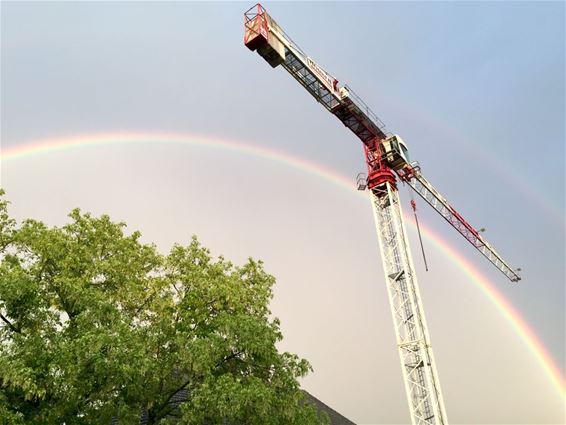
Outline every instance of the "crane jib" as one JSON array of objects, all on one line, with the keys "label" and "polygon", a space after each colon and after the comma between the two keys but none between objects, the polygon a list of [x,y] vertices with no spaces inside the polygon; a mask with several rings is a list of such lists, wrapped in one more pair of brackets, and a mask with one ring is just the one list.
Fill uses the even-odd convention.
[{"label": "crane jib", "polygon": [[509,279],[513,282],[517,282],[521,279],[517,272],[503,260],[501,256],[479,235],[478,231],[465,220],[438,192],[419,171],[415,171],[408,176],[401,175],[401,179],[405,182],[450,224],[484,256],[489,261]]}]

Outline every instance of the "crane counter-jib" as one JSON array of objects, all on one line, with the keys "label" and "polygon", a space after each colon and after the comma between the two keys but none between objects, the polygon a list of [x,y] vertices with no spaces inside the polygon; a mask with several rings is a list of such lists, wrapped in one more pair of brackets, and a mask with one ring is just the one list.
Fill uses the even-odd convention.
[{"label": "crane counter-jib", "polygon": [[257,4],[245,13],[245,30],[244,41],[246,46],[252,51],[256,51],[273,67],[282,66],[320,103],[356,135],[364,144],[369,145],[376,139],[381,140],[386,138],[388,133],[382,122],[372,110],[347,86],[338,87],[338,80],[325,70],[299,48],[264,9],[261,5]]}]

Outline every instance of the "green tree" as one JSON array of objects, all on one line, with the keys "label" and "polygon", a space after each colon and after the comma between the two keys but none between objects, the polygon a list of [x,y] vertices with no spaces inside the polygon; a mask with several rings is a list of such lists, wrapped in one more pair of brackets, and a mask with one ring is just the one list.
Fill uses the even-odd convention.
[{"label": "green tree", "polygon": [[[106,215],[96,218],[77,210],[71,211],[69,224],[61,227],[49,227],[39,221],[27,220],[19,225],[7,214],[7,203],[0,194],[0,422],[34,424],[110,424],[114,417],[122,423],[139,423],[140,414],[146,415],[148,423],[217,424],[318,424],[329,422],[304,400],[297,379],[311,370],[308,362],[292,354],[278,352],[275,344],[282,339],[278,320],[270,318],[269,304],[275,279],[265,272],[260,261],[249,260],[242,266],[234,266],[223,258],[213,259],[194,237],[188,246],[174,246],[168,255],[160,255],[153,245],[142,244],[138,231],[127,236],[124,223],[113,223]],[[177,408],[179,395],[186,400]]]}]

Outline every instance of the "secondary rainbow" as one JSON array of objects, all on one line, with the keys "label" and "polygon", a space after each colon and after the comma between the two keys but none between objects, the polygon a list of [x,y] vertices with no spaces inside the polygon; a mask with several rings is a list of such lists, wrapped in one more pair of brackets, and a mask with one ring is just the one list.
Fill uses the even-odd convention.
[{"label": "secondary rainbow", "polygon": [[[1,161],[12,161],[38,155],[53,153],[74,149],[102,146],[136,144],[177,144],[199,146],[214,149],[220,149],[248,155],[277,162],[325,179],[355,194],[365,195],[355,190],[353,181],[323,166],[284,152],[236,141],[228,141],[202,135],[186,135],[159,133],[115,133],[111,134],[88,135],[73,137],[44,139],[3,149],[1,153]],[[436,246],[444,255],[464,272],[470,279],[487,297],[511,326],[535,357],[552,384],[562,397],[566,397],[566,386],[561,371],[544,346],[515,308],[511,305],[488,279],[484,276],[459,253],[438,235],[422,225],[423,235]]]}]

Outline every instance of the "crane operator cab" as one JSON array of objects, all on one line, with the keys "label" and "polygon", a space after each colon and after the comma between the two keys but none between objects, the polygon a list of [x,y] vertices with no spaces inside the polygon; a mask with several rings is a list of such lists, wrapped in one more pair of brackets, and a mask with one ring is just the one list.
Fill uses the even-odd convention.
[{"label": "crane operator cab", "polygon": [[384,140],[382,144],[383,148],[383,157],[390,167],[396,171],[404,168],[410,164],[409,160],[409,156],[407,147],[405,143],[401,137],[397,135],[393,135]]}]

